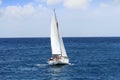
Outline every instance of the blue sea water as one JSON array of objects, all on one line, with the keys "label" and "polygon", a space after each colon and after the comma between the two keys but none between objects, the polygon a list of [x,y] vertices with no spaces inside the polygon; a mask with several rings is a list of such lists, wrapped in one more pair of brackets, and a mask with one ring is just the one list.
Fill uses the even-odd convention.
[{"label": "blue sea water", "polygon": [[106,37],[88,37],[84,38],[80,37],[75,37],[77,38],[66,38],[62,39],[64,40],[65,47],[70,60],[71,65],[57,66],[51,66],[47,64],[47,62],[51,55],[50,39],[48,38],[1,38],[0,41],[0,80],[120,80],[120,38],[118,37],[113,37],[115,38],[110,37],[104,38]]}]

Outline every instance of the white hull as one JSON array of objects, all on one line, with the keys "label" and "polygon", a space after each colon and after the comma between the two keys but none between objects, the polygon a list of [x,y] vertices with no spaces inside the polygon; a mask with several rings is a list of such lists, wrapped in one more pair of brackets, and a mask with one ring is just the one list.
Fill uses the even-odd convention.
[{"label": "white hull", "polygon": [[51,60],[48,61],[49,66],[50,65],[60,65],[69,64],[69,59],[67,58],[62,58],[58,60],[55,59]]}]

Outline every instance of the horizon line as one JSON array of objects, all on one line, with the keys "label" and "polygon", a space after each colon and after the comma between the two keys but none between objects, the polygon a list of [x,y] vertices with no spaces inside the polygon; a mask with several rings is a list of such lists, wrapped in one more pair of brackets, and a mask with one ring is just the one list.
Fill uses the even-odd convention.
[{"label": "horizon line", "polygon": [[[120,36],[64,36],[61,38],[98,38],[96,37],[100,38],[104,37],[102,38],[106,38],[109,37],[107,38],[114,37],[120,37]],[[1,38],[51,38],[49,37],[0,37]]]}]

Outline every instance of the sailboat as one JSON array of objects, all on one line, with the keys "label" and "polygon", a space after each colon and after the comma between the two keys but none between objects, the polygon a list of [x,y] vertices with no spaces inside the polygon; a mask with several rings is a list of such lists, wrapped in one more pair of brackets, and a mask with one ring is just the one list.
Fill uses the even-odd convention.
[{"label": "sailboat", "polygon": [[51,42],[52,56],[48,62],[48,64],[53,65],[58,65],[61,64],[59,65],[64,64],[69,64],[69,59],[66,52],[62,38],[60,35],[59,30],[58,22],[56,17],[55,8],[54,11],[51,24],[51,35],[50,36]]}]

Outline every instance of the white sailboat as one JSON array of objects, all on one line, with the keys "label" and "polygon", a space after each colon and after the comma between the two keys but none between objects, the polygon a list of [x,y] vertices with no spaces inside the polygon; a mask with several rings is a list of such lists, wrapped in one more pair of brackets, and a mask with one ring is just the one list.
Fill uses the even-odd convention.
[{"label": "white sailboat", "polygon": [[48,64],[52,65],[63,64],[69,64],[69,59],[66,53],[66,52],[62,38],[60,35],[59,31],[58,22],[56,16],[55,9],[54,12],[51,24],[51,36],[50,37],[51,41],[52,55],[52,56],[48,62]]}]

